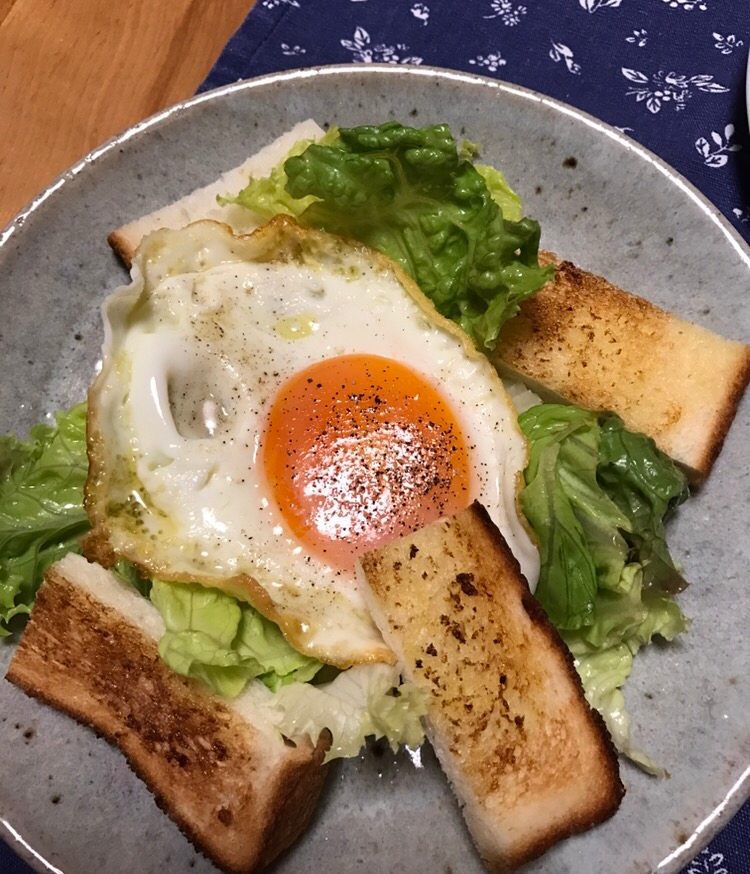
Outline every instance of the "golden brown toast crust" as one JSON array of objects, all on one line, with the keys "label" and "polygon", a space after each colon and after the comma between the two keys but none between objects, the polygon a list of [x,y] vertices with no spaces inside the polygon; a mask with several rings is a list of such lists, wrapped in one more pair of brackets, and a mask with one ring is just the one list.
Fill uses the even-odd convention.
[{"label": "golden brown toast crust", "polygon": [[246,873],[266,866],[298,837],[312,816],[326,773],[323,744],[281,747],[281,751],[228,706],[193,682],[177,675],[159,658],[156,643],[113,609],[104,605],[52,568],[38,594],[32,615],[6,676],[8,680],[27,692],[87,725],[123,751],[130,765],[154,794],[157,804],[173,819],[194,845],[226,872]]},{"label": "golden brown toast crust", "polygon": [[495,357],[502,372],[513,374],[552,395],[593,410],[610,410],[620,415],[629,429],[650,435],[659,447],[684,467],[695,482],[705,479],[720,451],[742,395],[750,379],[750,346],[726,339],[664,311],[645,300],[620,289],[603,279],[547,252],[541,252],[540,262],[556,264],[556,279],[522,304],[520,314],[503,327]]},{"label": "golden brown toast crust", "polygon": [[137,246],[123,233],[123,229],[117,229],[109,234],[107,238],[107,242],[126,267],[130,268]]},{"label": "golden brown toast crust", "polygon": [[427,733],[461,802],[468,826],[483,858],[492,870],[510,870],[539,856],[557,841],[601,822],[614,814],[624,793],[615,752],[600,716],[588,706],[569,651],[533,596],[503,538],[481,505],[477,505],[363,557],[362,566],[371,594],[373,615],[387,642],[393,647],[405,676],[429,694]]}]

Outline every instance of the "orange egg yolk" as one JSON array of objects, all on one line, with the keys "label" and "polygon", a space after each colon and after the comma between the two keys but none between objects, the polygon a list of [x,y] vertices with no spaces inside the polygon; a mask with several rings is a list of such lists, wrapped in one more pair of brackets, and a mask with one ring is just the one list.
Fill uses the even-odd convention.
[{"label": "orange egg yolk", "polygon": [[324,360],[294,375],[280,390],[271,409],[263,441],[262,456],[265,473],[277,503],[289,527],[311,553],[335,568],[352,570],[357,555],[468,506],[472,491],[467,442],[452,410],[430,383],[406,366],[386,358],[356,354]]}]

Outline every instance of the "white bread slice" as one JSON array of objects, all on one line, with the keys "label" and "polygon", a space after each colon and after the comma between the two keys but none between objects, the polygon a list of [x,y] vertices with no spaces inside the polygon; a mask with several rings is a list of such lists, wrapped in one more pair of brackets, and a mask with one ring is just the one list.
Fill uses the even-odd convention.
[{"label": "white bread slice", "polygon": [[268,176],[273,168],[284,158],[299,140],[319,140],[325,133],[314,121],[309,119],[299,123],[238,166],[228,171],[211,184],[196,190],[177,201],[135,220],[112,232],[107,241],[128,266],[142,238],[154,230],[161,228],[179,229],[195,221],[211,219],[227,224],[237,233],[249,233],[261,224],[250,211],[234,204],[222,206],[217,203],[216,197],[239,193],[247,184],[251,176],[258,178]]},{"label": "white bread slice", "polygon": [[[596,410],[610,410],[621,416],[628,428],[650,435],[661,449],[683,466],[694,483],[706,479],[719,453],[750,375],[750,348],[678,318],[551,253],[541,251],[540,262],[556,264],[556,279],[521,306],[521,314],[505,324],[494,361],[503,375],[516,376],[546,398],[562,400]],[[239,206],[218,207],[215,195],[241,191],[250,175],[266,175],[299,138],[319,139],[324,133],[314,122],[306,120],[244,163],[207,187],[201,188],[172,205],[142,218],[111,233],[108,241],[128,266],[142,237],[161,226],[180,227],[199,218],[213,218],[226,223],[237,233],[248,232],[258,226],[252,214]]]},{"label": "white bread slice", "polygon": [[557,397],[593,410],[610,410],[619,414],[629,429],[649,434],[660,448],[683,466],[694,483],[706,479],[720,450],[750,376],[750,346],[724,338],[704,328],[677,317],[549,253],[540,253],[540,261],[556,265],[556,279],[522,304],[520,314],[503,327],[494,360],[502,374],[518,377],[544,397]]},{"label": "white bread slice", "polygon": [[476,505],[362,557],[362,588],[377,626],[395,653],[403,675],[428,694],[427,734],[460,802],[466,822],[483,860],[492,871],[509,871],[536,858],[558,841],[603,821],[615,812],[623,795],[615,752],[600,716],[587,705],[570,653],[532,595],[508,546],[482,506]]},{"label": "white bread slice", "polygon": [[236,707],[205,690],[199,683],[178,676],[158,657],[157,642],[164,628],[159,612],[145,599],[125,586],[111,573],[72,553],[49,570],[6,677],[24,691],[82,722],[121,749],[133,769],[154,794],[157,804],[173,819],[194,845],[226,872],[246,874],[266,866],[298,837],[312,817],[327,771],[322,762],[326,745],[313,746],[302,738],[293,746],[263,723],[262,718],[246,701]]}]

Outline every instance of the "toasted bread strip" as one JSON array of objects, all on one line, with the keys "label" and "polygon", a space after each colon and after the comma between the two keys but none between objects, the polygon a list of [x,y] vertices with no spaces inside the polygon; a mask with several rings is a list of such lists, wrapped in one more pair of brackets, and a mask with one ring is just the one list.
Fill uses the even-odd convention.
[{"label": "toasted bread strip", "polygon": [[248,233],[258,227],[260,223],[254,215],[245,208],[232,204],[222,206],[217,203],[216,197],[239,193],[248,183],[249,177],[265,177],[299,140],[317,140],[325,133],[313,120],[306,120],[296,125],[236,168],[231,169],[214,182],[189,194],[177,201],[129,223],[109,234],[108,242],[126,265],[130,266],[134,254],[142,238],[153,231],[163,227],[175,229],[181,228],[192,222],[204,219],[211,219],[228,224],[236,233]]},{"label": "toasted bread strip", "polygon": [[517,376],[544,396],[555,396],[593,410],[611,410],[620,415],[629,429],[649,434],[660,448],[686,469],[693,482],[705,479],[720,451],[742,395],[750,379],[750,346],[725,338],[679,318],[549,253],[540,253],[540,261],[556,263],[556,279],[522,304],[520,314],[503,326],[495,360],[502,373]]},{"label": "toasted bread strip", "polygon": [[466,822],[483,859],[492,871],[508,871],[537,857],[557,841],[601,822],[615,813],[623,795],[616,755],[601,718],[588,707],[570,654],[530,591],[505,541],[481,506],[477,505],[362,557],[363,582],[374,617],[386,641],[395,651],[402,673],[429,695],[426,732],[461,804]]},{"label": "toasted bread strip", "polygon": [[268,864],[298,837],[310,820],[325,778],[323,743],[314,748],[307,741],[292,746],[251,717],[171,671],[159,657],[156,641],[163,628],[158,612],[142,597],[126,589],[112,574],[72,554],[50,570],[39,594],[30,620],[7,673],[7,679],[29,694],[76,718],[120,748],[133,769],[154,794],[158,805],[173,819],[196,847],[226,872],[251,872]]}]

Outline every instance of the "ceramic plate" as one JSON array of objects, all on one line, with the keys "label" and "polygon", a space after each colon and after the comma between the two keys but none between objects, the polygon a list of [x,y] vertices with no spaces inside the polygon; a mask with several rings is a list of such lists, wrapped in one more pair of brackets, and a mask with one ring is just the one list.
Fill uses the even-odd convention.
[{"label": "ceramic plate", "polygon": [[[665,165],[618,132],[560,103],[497,81],[439,70],[356,65],[271,75],[203,95],[137,126],[82,161],[35,201],[6,231],[0,249],[0,424],[21,434],[52,411],[81,400],[94,371],[101,339],[98,305],[126,276],[105,243],[108,231],[213,179],[298,121],[311,116],[321,123],[359,124],[396,118],[416,125],[447,121],[457,135],[482,144],[482,159],[501,167],[543,229],[543,245],[618,284],[726,336],[750,341],[750,253],[714,208]],[[745,452],[750,434],[750,406],[744,402],[709,483],[689,502],[671,528],[671,542],[692,584],[680,599],[694,626],[681,643],[652,647],[639,658],[627,690],[634,740],[669,771],[670,779],[656,780],[623,763],[627,793],[620,811],[605,825],[561,845],[528,869],[533,874],[676,872],[735,811],[750,791],[750,724],[750,643],[748,638],[750,542],[747,529],[750,470]],[[41,870],[116,874],[213,871],[164,815],[118,753],[92,733],[0,681],[0,832]],[[482,870],[452,795],[428,750],[418,768],[405,756],[369,754],[334,766],[323,802],[309,832],[273,869],[279,872],[478,872]],[[3,674],[13,646],[0,646]]]}]

